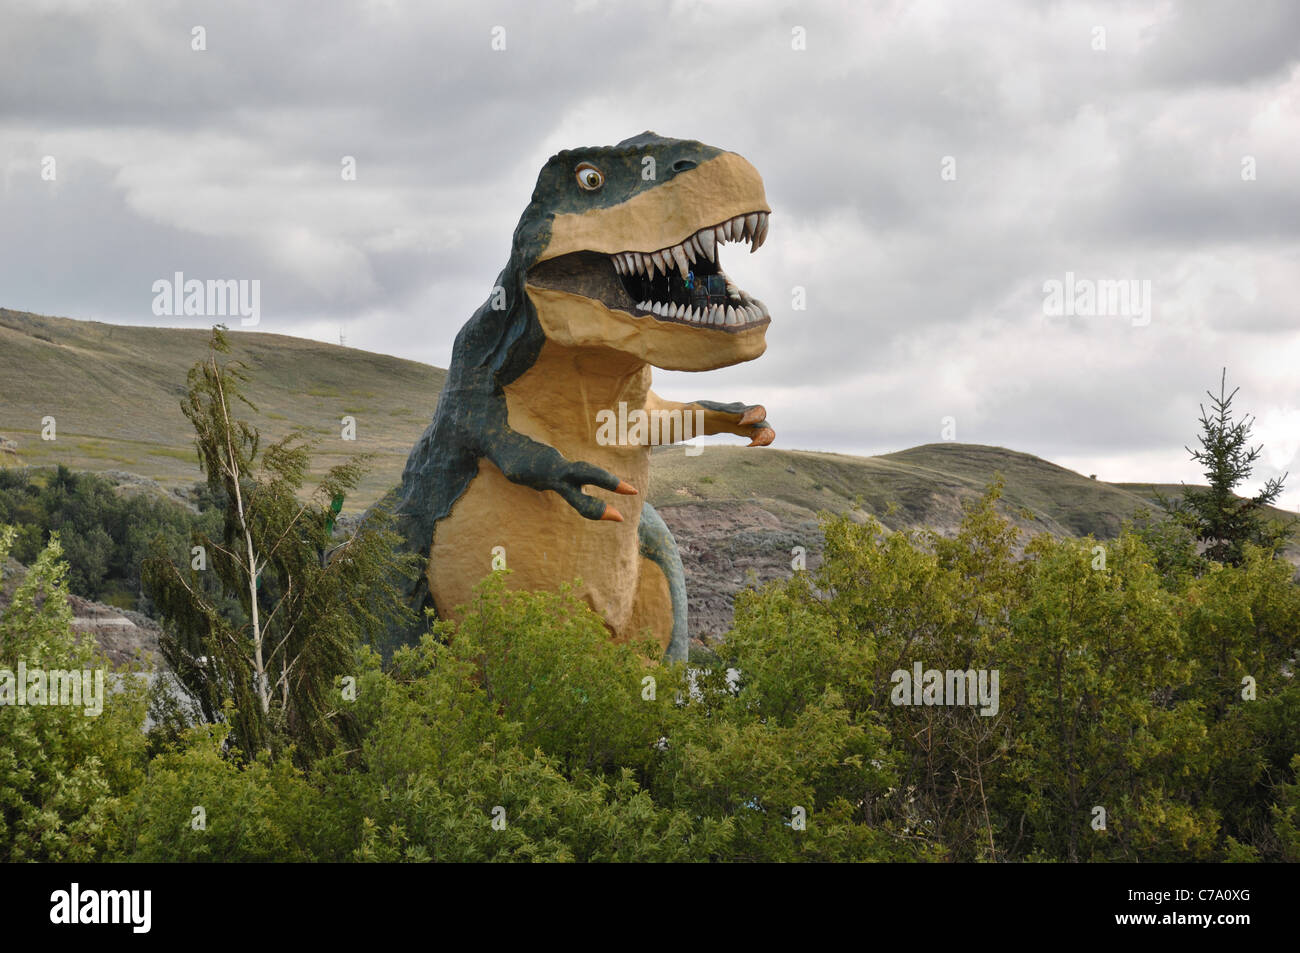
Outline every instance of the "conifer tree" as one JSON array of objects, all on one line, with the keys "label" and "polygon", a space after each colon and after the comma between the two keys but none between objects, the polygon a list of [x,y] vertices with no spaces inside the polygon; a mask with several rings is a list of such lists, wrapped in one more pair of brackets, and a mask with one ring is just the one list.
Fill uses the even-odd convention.
[{"label": "conifer tree", "polygon": [[1250,477],[1263,446],[1249,446],[1253,418],[1234,419],[1232,403],[1239,389],[1226,393],[1226,367],[1221,377],[1221,388],[1218,397],[1207,390],[1212,409],[1201,406],[1199,449],[1186,448],[1192,459],[1204,467],[1209,488],[1185,487],[1181,500],[1171,501],[1162,497],[1160,503],[1175,519],[1193,531],[1198,541],[1204,544],[1203,557],[1220,563],[1240,565],[1244,557],[1243,546],[1250,543],[1272,549],[1289,535],[1289,528],[1265,520],[1263,507],[1274,502],[1282,492],[1286,475],[1268,480],[1257,495],[1247,498],[1237,496],[1235,488]]}]

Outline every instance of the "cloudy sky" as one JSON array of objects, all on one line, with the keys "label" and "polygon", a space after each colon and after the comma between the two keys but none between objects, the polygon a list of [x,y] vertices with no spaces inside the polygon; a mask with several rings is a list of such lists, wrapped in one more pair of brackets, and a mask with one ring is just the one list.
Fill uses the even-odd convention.
[{"label": "cloudy sky", "polygon": [[[726,254],[726,271],[772,311],[767,354],[750,364],[699,375],[656,373],[656,390],[668,397],[764,402],[782,447],[876,454],[940,440],[949,417],[958,441],[1012,447],[1109,480],[1197,480],[1183,444],[1195,442],[1197,406],[1224,366],[1265,447],[1257,478],[1293,471],[1284,504],[1300,508],[1300,4],[1257,0],[1247,3],[822,3],[546,2],[441,4],[424,2],[0,2],[0,307],[120,323],[207,326],[208,319],[154,317],[152,282],[173,275],[261,280],[261,330],[338,342],[446,366],[455,331],[487,296],[543,161],[561,148],[612,143],[648,129],[741,152],[762,172],[773,212],[769,240],[757,255]],[[1137,282],[1123,313],[1051,314],[1048,287],[1073,282]],[[343,156],[356,157],[356,181],[341,176]],[[805,289],[807,310],[793,309],[796,288]]]}]

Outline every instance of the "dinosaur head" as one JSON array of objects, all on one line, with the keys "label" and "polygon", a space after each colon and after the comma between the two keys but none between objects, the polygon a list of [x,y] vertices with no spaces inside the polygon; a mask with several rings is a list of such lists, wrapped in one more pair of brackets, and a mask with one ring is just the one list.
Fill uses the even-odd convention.
[{"label": "dinosaur head", "polygon": [[706,370],[752,360],[763,353],[769,316],[765,306],[729,281],[722,268],[723,245],[748,242],[755,252],[767,237],[769,212],[760,175],[743,157],[694,141],[663,138],[648,132],[614,146],[566,150],[551,158],[542,170],[530,204],[516,229],[513,254],[544,335],[562,345],[612,348],[667,370]]}]

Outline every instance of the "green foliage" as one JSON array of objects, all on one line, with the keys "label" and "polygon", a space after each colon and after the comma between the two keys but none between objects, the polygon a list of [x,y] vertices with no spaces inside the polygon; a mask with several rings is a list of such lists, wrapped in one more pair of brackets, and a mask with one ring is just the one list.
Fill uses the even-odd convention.
[{"label": "green foliage", "polygon": [[[296,760],[291,746],[246,756],[229,696],[218,718],[146,753],[141,700],[118,695],[99,720],[54,709],[0,709],[0,839],[7,859],[113,859],[163,861],[1295,861],[1300,855],[1300,693],[1293,676],[1300,649],[1300,595],[1289,566],[1247,543],[1240,564],[1170,574],[1138,531],[1109,542],[1041,537],[1025,541],[999,512],[996,484],[968,510],[956,534],[890,533],[877,522],[827,517],[822,567],[741,595],[733,631],[716,653],[697,652],[691,667],[656,663],[648,647],[612,644],[601,621],[573,592],[511,592],[508,572],[491,573],[455,620],[441,620],[418,646],[398,650],[386,670],[355,629],[318,692],[332,699],[347,742]],[[0,623],[6,650],[70,660],[84,657],[60,597],[63,573],[56,539]],[[896,675],[923,669],[999,672],[998,704],[901,704]],[[269,614],[280,583],[267,580]],[[15,534],[0,534],[0,556]]]},{"label": "green foliage", "polygon": [[319,820],[318,793],[287,758],[273,762],[264,754],[252,762],[244,762],[237,753],[223,751],[230,727],[203,725],[186,735],[181,745],[153,757],[144,783],[115,805],[115,819],[123,833],[122,853],[136,861],[289,862],[312,860]]},{"label": "green foliage", "polygon": [[1278,802],[1272,806],[1271,811],[1275,826],[1274,830],[1279,846],[1280,859],[1287,862],[1300,862],[1300,755],[1296,755],[1289,764],[1293,783],[1282,783],[1278,785]]},{"label": "green foliage", "polygon": [[68,589],[81,596],[152,614],[153,606],[143,592],[140,567],[156,537],[179,558],[187,549],[186,542],[194,531],[214,532],[217,518],[210,506],[197,515],[177,502],[141,494],[128,496],[119,493],[110,481],[91,473],[73,473],[61,465],[47,473],[0,469],[0,524],[9,523],[17,529],[11,556],[26,565],[34,561],[53,533],[59,534],[68,568]]},{"label": "green foliage", "polygon": [[[819,692],[833,693],[856,725],[880,728],[869,765],[881,774],[873,786],[856,770],[857,795],[844,798],[871,817],[873,829],[955,860],[1142,860],[1280,859],[1289,844],[1291,759],[1300,747],[1300,695],[1291,676],[1300,647],[1300,590],[1291,580],[1292,567],[1247,544],[1242,562],[1169,586],[1140,535],[1127,531],[1110,544],[1038,536],[1021,551],[1016,530],[996,513],[997,485],[968,512],[957,535],[888,533],[877,523],[838,518],[823,522],[827,551],[821,569],[741,599],[727,645],[742,676],[739,697],[771,727],[808,713]],[[926,669],[999,671],[999,712],[983,716],[972,706],[892,704],[893,672]],[[1243,679],[1251,675],[1258,696],[1243,698]],[[828,755],[824,753],[799,773],[809,778]],[[824,725],[819,740],[834,736]]]},{"label": "green foliage", "polygon": [[[99,715],[87,714],[86,705],[48,704],[17,706],[10,697],[0,709],[0,861],[85,861],[99,859],[114,845],[116,827],[110,821],[114,798],[134,788],[143,773],[145,692],[142,682],[133,674],[112,671],[92,645],[75,637],[67,601],[67,566],[64,562],[57,534],[39,554],[8,608],[0,616],[0,667],[14,673],[22,660],[30,670],[103,670],[105,693]],[[0,568],[4,563],[16,533],[9,527],[0,526]]]},{"label": "green foliage", "polygon": [[507,591],[498,575],[480,591],[470,613],[459,624],[443,621],[435,624],[434,635],[453,644],[452,655],[471,664],[485,703],[521,728],[518,742],[527,749],[540,748],[559,760],[567,769],[608,771],[623,767],[645,771],[656,741],[663,733],[661,706],[644,702],[638,689],[643,678],[652,674],[631,646],[612,645],[602,620],[566,589],[558,593],[519,594]]},{"label": "green foliage", "polygon": [[[338,500],[357,485],[365,469],[364,456],[333,467],[303,501],[311,448],[301,433],[293,433],[263,449],[258,430],[234,415],[241,404],[255,410],[240,390],[247,379],[239,362],[222,362],[229,347],[220,328],[213,330],[209,357],[191,368],[183,411],[195,429],[197,452],[223,519],[220,535],[197,534],[193,541],[207,553],[208,569],[197,569],[189,559],[179,564],[161,550],[144,565],[144,580],[167,625],[160,647],[182,683],[196,695],[209,722],[229,717],[233,742],[246,754],[281,750],[291,741],[304,763],[325,752],[348,726],[341,718],[332,680],[348,670],[356,642],[377,636],[403,610],[398,589],[389,580],[415,571],[409,559],[396,555],[396,541],[382,512],[337,546],[331,533]],[[204,580],[215,579],[218,596]]]},{"label": "green foliage", "polygon": [[[335,754],[315,766],[327,802],[348,819],[342,827],[351,833],[336,859],[436,861],[531,860],[693,860],[709,855],[725,827],[656,805],[632,768],[612,763],[621,753],[645,763],[652,738],[643,728],[673,703],[641,701],[643,673],[658,672],[609,642],[596,616],[566,596],[506,593],[498,575],[486,581],[455,640],[449,646],[428,635],[419,646],[398,650],[389,674],[380,673],[372,656],[360,683],[357,712],[364,740],[355,755]],[[545,738],[559,755],[536,746]],[[637,753],[638,727],[647,752]],[[505,632],[489,631],[496,621],[504,622]],[[607,771],[588,768],[604,761]]]},{"label": "green foliage", "polygon": [[[1191,671],[1173,607],[1141,541],[1126,535],[1105,549],[1105,569],[1098,569],[1088,544],[1038,539],[1032,547],[1030,589],[1008,644],[1007,688],[1012,741],[1009,752],[1011,787],[1005,793],[1006,813],[1027,831],[1027,845],[1039,856],[1069,860],[1203,859],[1210,854],[1218,821],[1212,810],[1187,801],[1186,792],[1204,783],[1204,766],[1194,759],[1204,730],[1195,702],[1173,703],[1177,688],[1186,684]],[[1097,808],[1105,812],[1106,829],[1094,828]]]}]

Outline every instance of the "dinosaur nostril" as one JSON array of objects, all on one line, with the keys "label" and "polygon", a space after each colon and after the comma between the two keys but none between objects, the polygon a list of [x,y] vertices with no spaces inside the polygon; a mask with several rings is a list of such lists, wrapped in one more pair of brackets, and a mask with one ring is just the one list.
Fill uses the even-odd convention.
[{"label": "dinosaur nostril", "polygon": [[672,165],[672,170],[675,172],[683,172],[694,168],[698,165],[695,161],[687,159],[678,159]]}]

